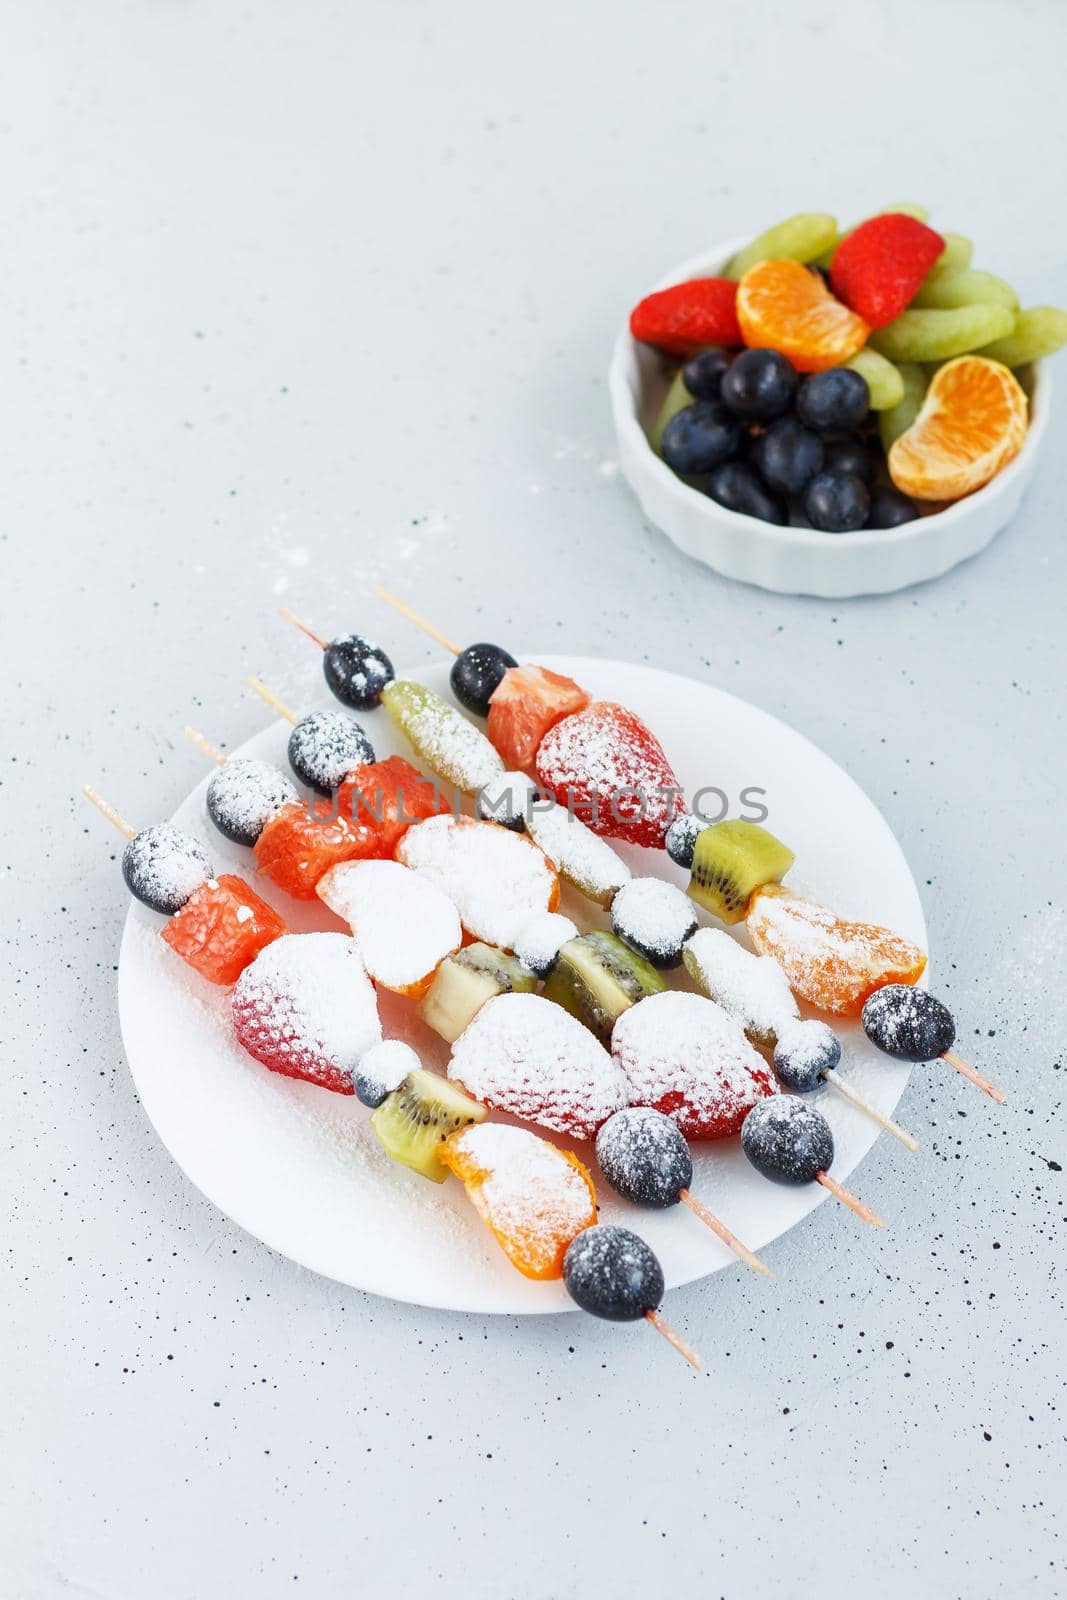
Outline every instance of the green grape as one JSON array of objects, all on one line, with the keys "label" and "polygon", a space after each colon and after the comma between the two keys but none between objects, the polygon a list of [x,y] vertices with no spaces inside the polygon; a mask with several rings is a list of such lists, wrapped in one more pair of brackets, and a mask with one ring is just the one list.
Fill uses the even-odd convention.
[{"label": "green grape", "polygon": [[674,377],[662,403],[650,436],[650,442],[654,451],[659,455],[664,430],[675,414],[686,406],[693,403],[693,397],[686,388],[683,381],[683,369],[679,368]]},{"label": "green grape", "polygon": [[504,774],[503,761],[485,734],[430,689],[413,680],[395,679],[382,692],[382,702],[390,718],[407,737],[425,763],[436,774],[470,795]]},{"label": "green grape", "polygon": [[[874,216],[889,214],[904,214],[923,222],[927,221],[928,213],[926,207],[906,202],[885,206],[879,211],[861,220],[868,221]],[[829,269],[834,254],[838,246],[860,224],[855,224],[843,233],[837,234],[828,248],[813,263],[821,268]]]},{"label": "green grape", "polygon": [[908,362],[900,364],[897,369],[902,385],[902,397],[898,403],[882,412],[879,418],[879,426],[883,447],[887,453],[895,440],[911,426],[920,411],[927,389],[930,375],[920,364]]},{"label": "green grape", "polygon": [[1002,305],[978,304],[951,309],[927,309],[905,310],[886,326],[871,332],[870,343],[882,354],[894,361],[939,361],[975,350],[995,339],[1002,339],[1012,332],[1015,324],[1015,313]]},{"label": "green grape", "polygon": [[1067,343],[1067,312],[1053,307],[1037,307],[1019,312],[1016,319],[1014,331],[981,347],[977,353],[1013,368],[1023,366],[1052,354]]},{"label": "green grape", "polygon": [[896,367],[877,352],[865,347],[843,365],[857,372],[866,380],[870,393],[870,405],[872,410],[881,412],[897,405],[905,394],[903,381]]},{"label": "green grape", "polygon": [[738,280],[752,267],[765,260],[786,259],[809,262],[819,256],[832,244],[837,234],[837,220],[828,214],[816,213],[800,213],[776,225],[757,237],[733,257],[726,269],[725,277]]},{"label": "green grape", "polygon": [[918,307],[948,309],[964,307],[980,303],[1002,305],[1013,311],[1018,311],[1019,302],[1014,290],[1003,280],[989,273],[967,268],[952,269],[937,265],[928,274],[911,304]]},{"label": "green grape", "polygon": [[945,247],[936,264],[935,270],[961,269],[969,266],[973,253],[973,243],[964,236],[953,232],[944,232],[942,236],[945,242]]}]

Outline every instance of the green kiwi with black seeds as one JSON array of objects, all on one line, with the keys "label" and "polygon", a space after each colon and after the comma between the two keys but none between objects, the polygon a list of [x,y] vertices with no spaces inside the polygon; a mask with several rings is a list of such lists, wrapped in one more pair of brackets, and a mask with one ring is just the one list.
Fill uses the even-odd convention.
[{"label": "green kiwi with black seeds", "polygon": [[560,1005],[597,1035],[606,1047],[610,1047],[612,1029],[617,1018],[637,1002],[666,988],[665,980],[647,960],[632,949],[613,933],[597,930],[570,940],[561,947],[554,967],[545,984],[544,996]]},{"label": "green kiwi with black seeds", "polygon": [[696,838],[688,892],[693,899],[725,924],[732,925],[744,920],[752,894],[768,883],[779,883],[795,860],[794,853],[773,835],[757,824],[740,819],[730,819],[700,830]]}]

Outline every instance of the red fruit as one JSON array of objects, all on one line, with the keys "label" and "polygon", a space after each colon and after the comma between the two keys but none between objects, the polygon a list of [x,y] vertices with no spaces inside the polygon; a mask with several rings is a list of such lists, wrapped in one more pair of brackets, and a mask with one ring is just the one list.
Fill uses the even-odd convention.
[{"label": "red fruit", "polygon": [[576,815],[600,835],[651,847],[662,847],[669,824],[685,810],[680,785],[659,742],[634,713],[615,703],[594,702],[581,712],[556,724],[542,741],[536,756],[536,777],[562,807],[570,805]]},{"label": "red fruit", "polygon": [[530,766],[547,731],[563,718],[581,710],[589,704],[589,696],[574,680],[539,666],[521,666],[507,669],[503,678],[491,697],[488,721],[488,736],[509,769],[523,770]]},{"label": "red fruit", "polygon": [[315,899],[317,882],[329,868],[341,862],[373,854],[373,836],[370,829],[356,825],[339,815],[335,817],[329,801],[322,800],[315,802],[315,815],[310,815],[304,802],[294,802],[284,806],[265,826],[254,848],[255,861],[260,871],[296,899]]},{"label": "red fruit", "polygon": [[837,247],[829,272],[834,293],[872,328],[884,327],[908,306],[946,246],[943,237],[920,221],[901,213],[889,213],[872,218],[856,227]]},{"label": "red fruit", "polygon": [[222,985],[232,985],[263,948],[289,931],[281,917],[240,878],[229,874],[202,883],[162,930],[160,935],[178,955],[209,981]]},{"label": "red fruit", "polygon": [[737,283],[728,279],[706,278],[679,284],[645,297],[630,314],[630,332],[636,340],[653,345],[666,352],[687,358],[707,345],[738,346],[743,342],[735,311]]},{"label": "red fruit", "polygon": [[439,788],[402,757],[393,757],[358,768],[343,781],[337,792],[337,815],[354,824],[367,848],[360,851],[360,857],[387,859],[392,857],[396,846],[411,824],[450,809]]}]

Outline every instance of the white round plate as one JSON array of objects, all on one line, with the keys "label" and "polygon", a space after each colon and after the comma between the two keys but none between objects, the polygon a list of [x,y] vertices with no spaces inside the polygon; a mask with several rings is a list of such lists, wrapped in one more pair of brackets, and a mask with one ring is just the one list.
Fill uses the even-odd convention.
[{"label": "white round plate", "polygon": [[[620,464],[647,517],[688,555],[728,577],[777,592],[837,598],[892,591],[939,576],[986,547],[1015,514],[1034,469],[1051,406],[1051,380],[1046,363],[1037,363],[1022,376],[1030,396],[1030,423],[1022,452],[985,487],[938,512],[893,529],[831,534],[808,527],[781,527],[730,511],[678,477],[653,450],[648,440],[674,369],[657,351],[632,339],[627,320],[617,337],[608,381]],[[731,239],[675,267],[654,289],[720,273],[746,239]]]},{"label": "white round plate", "polygon": [[[474,1212],[457,1180],[438,1186],[389,1161],[376,1143],[359,1102],[270,1073],[241,1050],[231,1034],[229,993],[200,980],[159,938],[161,919],[136,904],[128,916],[120,953],[119,1006],[124,1043],[140,1099],[163,1142],[190,1179],[220,1210],[265,1243],[311,1269],[357,1288],[428,1306],[504,1315],[574,1309],[560,1283],[534,1283],[518,1275]],[[925,945],[925,928],[917,890],[894,835],[874,805],[843,770],[799,734],[759,709],[713,688],[644,666],[584,658],[546,657],[545,663],[581,682],[593,695],[631,706],[660,737],[687,793],[713,785],[729,796],[731,815],[742,812],[741,790],[764,789],[769,826],[794,848],[798,858],[789,883],[851,916],[887,924]],[[754,1249],[778,1237],[828,1197],[820,1185],[784,1189],[757,1176],[734,1141],[694,1146],[694,1192]],[[687,1210],[638,1211],[600,1184],[601,1219],[626,1223],[645,1237],[663,1261],[668,1287],[685,1283],[733,1264],[733,1256]],[[215,833],[204,813],[205,779],[174,813],[174,821],[205,840],[217,868],[244,876],[300,930],[341,926],[321,905],[293,902],[254,873],[252,856]],[[882,1112],[891,1113],[908,1078],[908,1068],[873,1051],[855,1023],[842,1024],[845,1073]],[[818,1098],[834,1129],[837,1152],[833,1174],[845,1181],[878,1137],[876,1126],[827,1089]],[[448,1049],[420,1023],[412,1003],[381,992],[386,1035],[410,1038],[430,1065],[443,1065]],[[279,721],[234,752],[286,764],[287,725]],[[380,756],[411,753],[383,710],[361,717]],[[666,855],[623,846],[634,869],[685,880]],[[603,917],[568,892],[563,908],[584,926],[604,925]],[[450,699],[447,665],[410,674]]]}]

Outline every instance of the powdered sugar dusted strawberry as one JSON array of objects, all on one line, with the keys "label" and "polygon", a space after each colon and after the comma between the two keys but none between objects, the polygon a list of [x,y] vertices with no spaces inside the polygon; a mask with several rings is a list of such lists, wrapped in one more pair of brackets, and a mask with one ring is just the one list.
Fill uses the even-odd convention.
[{"label": "powdered sugar dusted strawberry", "polygon": [[687,1139],[718,1139],[737,1135],[748,1111],[762,1098],[775,1092],[770,1070],[736,1023],[716,1004],[698,995],[672,991],[649,997],[628,1010],[615,1022],[611,1050],[628,1083],[630,1104],[648,1106],[672,1118]]},{"label": "powdered sugar dusted strawberry", "polygon": [[570,804],[576,815],[600,835],[651,847],[661,847],[671,821],[686,810],[677,778],[660,743],[636,715],[618,704],[600,701],[556,724],[545,736],[536,755],[537,778],[562,807]]},{"label": "powdered sugar dusted strawberry", "polygon": [[627,1102],[627,1084],[622,1072],[593,1034],[560,1007],[538,995],[509,992],[487,1002],[455,1043],[448,1073],[470,1093],[494,1109],[578,1139],[592,1138],[601,1124]]},{"label": "powdered sugar dusted strawberry", "polygon": [[274,1072],[302,1079],[343,1094],[353,1094],[353,1073],[362,1055],[382,1038],[376,1000],[354,939],[342,934],[313,933],[276,938],[242,973],[233,991],[232,1014],[236,1037],[250,1055]]}]

